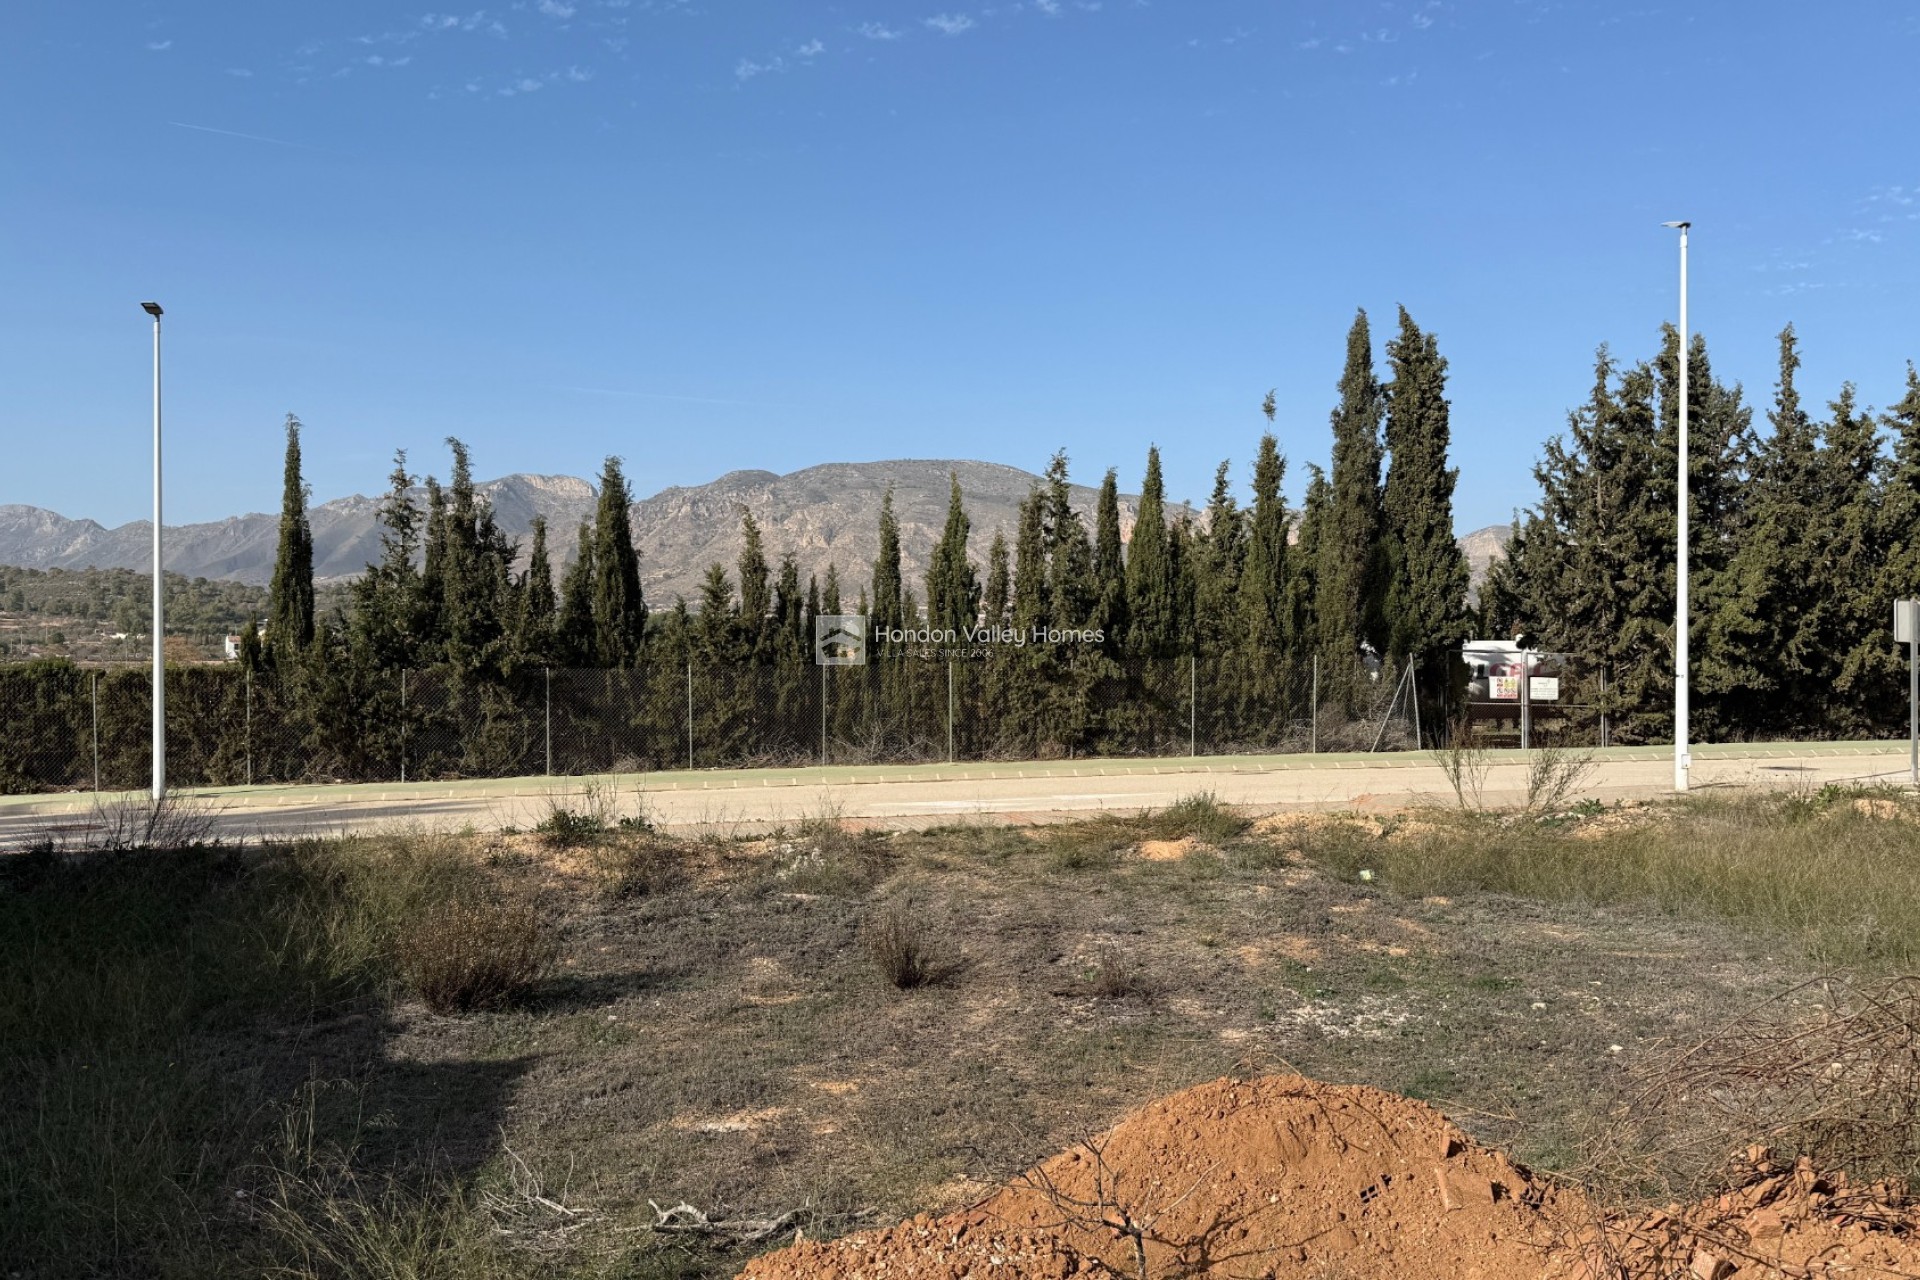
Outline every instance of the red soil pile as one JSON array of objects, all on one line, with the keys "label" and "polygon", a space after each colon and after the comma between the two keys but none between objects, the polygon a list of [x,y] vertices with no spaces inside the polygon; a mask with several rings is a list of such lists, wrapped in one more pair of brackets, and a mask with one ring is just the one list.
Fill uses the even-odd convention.
[{"label": "red soil pile", "polygon": [[1142,1250],[1149,1275],[1241,1279],[1339,1276],[1493,1280],[1640,1280],[1672,1276],[1716,1280],[1825,1276],[1920,1276],[1919,1223],[1896,1187],[1858,1188],[1805,1167],[1777,1168],[1756,1148],[1746,1186],[1714,1200],[1623,1220],[1603,1220],[1577,1192],[1547,1184],[1495,1151],[1480,1146],[1425,1104],[1373,1089],[1284,1077],[1207,1084],[1151,1103],[1108,1133],[1046,1161],[979,1205],[944,1218],[917,1217],[898,1226],[823,1243],[804,1241],[748,1263],[740,1280],[1064,1280],[1078,1276],[1139,1276]]},{"label": "red soil pile", "polygon": [[1129,1222],[1140,1232],[1150,1274],[1225,1277],[1351,1275],[1536,1280],[1556,1231],[1555,1192],[1498,1153],[1478,1146],[1431,1107],[1374,1089],[1327,1085],[1291,1076],[1207,1084],[1151,1103],[1101,1139],[1057,1155],[977,1207],[935,1222],[924,1218],[824,1245],[805,1242],[748,1264],[742,1280],[961,1280],[972,1277],[1059,1277],[1139,1273]]}]

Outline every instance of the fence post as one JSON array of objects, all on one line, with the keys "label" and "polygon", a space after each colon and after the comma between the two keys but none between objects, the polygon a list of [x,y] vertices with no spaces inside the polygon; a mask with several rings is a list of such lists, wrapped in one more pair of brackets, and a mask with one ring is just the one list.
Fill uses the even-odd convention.
[{"label": "fence post", "polygon": [[1312,657],[1312,672],[1310,692],[1310,752],[1317,754],[1318,748],[1318,718],[1319,700],[1318,696],[1319,676],[1319,659],[1317,653]]},{"label": "fence post", "polygon": [[826,766],[829,762],[828,735],[828,666],[820,665],[821,694],[820,749],[822,766]]},{"label": "fence post", "polygon": [[1409,654],[1407,659],[1408,663],[1410,693],[1415,733],[1415,750],[1420,749],[1422,745],[1422,733],[1420,719],[1416,670],[1414,664],[1413,655]]},{"label": "fence post", "polygon": [[1603,749],[1609,745],[1609,729],[1607,693],[1606,670],[1604,664],[1600,671],[1600,745]]},{"label": "fence post", "polygon": [[98,672],[93,672],[91,678],[92,700],[92,734],[94,791],[97,795],[100,790],[99,718],[98,695]]},{"label": "fence post", "polygon": [[687,680],[686,684],[687,700],[687,717],[688,769],[694,769],[695,749],[693,675],[693,665],[690,658],[687,664]]},{"label": "fence post", "polygon": [[1530,654],[1524,651],[1521,655],[1520,711],[1521,747],[1524,751],[1530,748],[1530,688],[1532,676],[1532,663]]},{"label": "fence post", "polygon": [[406,753],[407,731],[406,709],[407,703],[407,672],[403,667],[400,672],[400,697],[401,725],[399,770],[401,783],[406,783]]},{"label": "fence post", "polygon": [[1197,757],[1197,652],[1190,654],[1190,757]]},{"label": "fence post", "polygon": [[545,772],[546,776],[552,776],[553,770],[551,723],[551,667],[543,667],[544,687],[544,726]]},{"label": "fence post", "polygon": [[949,659],[947,663],[947,687],[948,697],[947,720],[948,760],[950,764],[955,761],[955,698],[953,661]]},{"label": "fence post", "polygon": [[253,767],[251,737],[252,687],[250,664],[244,671],[246,715],[245,722],[245,760],[247,785],[252,787],[254,774]]}]

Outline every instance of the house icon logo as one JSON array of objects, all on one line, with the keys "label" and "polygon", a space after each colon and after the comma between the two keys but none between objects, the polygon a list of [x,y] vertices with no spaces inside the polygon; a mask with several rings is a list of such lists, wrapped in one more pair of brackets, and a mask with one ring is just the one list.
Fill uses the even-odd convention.
[{"label": "house icon logo", "polygon": [[823,615],[815,617],[814,655],[817,666],[843,666],[866,665],[866,617],[862,615]]}]

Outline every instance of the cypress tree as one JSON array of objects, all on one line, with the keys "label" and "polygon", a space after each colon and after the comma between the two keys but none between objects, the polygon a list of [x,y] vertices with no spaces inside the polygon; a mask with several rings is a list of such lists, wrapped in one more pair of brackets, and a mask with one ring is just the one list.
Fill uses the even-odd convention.
[{"label": "cypress tree", "polygon": [[[898,628],[904,625],[900,538],[898,522],[894,512],[892,489],[890,484],[883,495],[879,518],[879,551],[873,565],[870,627],[877,630]],[[892,641],[883,641],[879,647],[883,653],[896,647]]]},{"label": "cypress tree", "polygon": [[1920,374],[1909,362],[1903,397],[1887,411],[1882,422],[1893,438],[1891,463],[1882,510],[1880,541],[1887,550],[1886,578],[1879,594],[1885,600],[1920,598]]},{"label": "cypress tree", "polygon": [[709,566],[702,581],[694,624],[694,644],[696,660],[708,666],[737,663],[743,656],[739,623],[734,607],[733,588],[723,564],[715,563]]},{"label": "cypress tree", "polygon": [[1203,529],[1195,539],[1192,573],[1195,593],[1193,619],[1195,652],[1209,656],[1221,656],[1234,646],[1237,636],[1237,604],[1248,551],[1247,529],[1244,516],[1231,491],[1228,460],[1218,464]]},{"label": "cypress tree", "polygon": [[301,424],[293,414],[287,414],[282,508],[276,559],[270,586],[266,646],[276,657],[301,652],[313,641],[314,627],[313,542],[307,514],[308,491],[302,476],[300,438]]},{"label": "cypress tree", "polygon": [[1289,516],[1282,491],[1286,462],[1271,431],[1263,435],[1258,446],[1252,479],[1253,501],[1249,517],[1245,565],[1241,575],[1238,599],[1242,639],[1250,651],[1276,662],[1284,656],[1292,638],[1288,624],[1289,590]]},{"label": "cypress tree", "polygon": [[533,539],[527,567],[521,580],[518,596],[515,648],[518,662],[543,665],[552,661],[554,656],[554,634],[558,604],[547,542],[547,523],[544,515],[536,515],[532,522]]},{"label": "cypress tree", "polygon": [[1320,551],[1331,498],[1331,488],[1324,470],[1316,464],[1308,463],[1308,479],[1297,542],[1288,558],[1293,567],[1288,579],[1289,592],[1286,604],[1287,629],[1296,639],[1300,649],[1299,660],[1303,667],[1310,665],[1313,657],[1311,646],[1319,631],[1318,617],[1314,607]]},{"label": "cypress tree", "polygon": [[444,655],[444,643],[447,631],[446,596],[448,581],[448,527],[446,494],[436,478],[428,474],[424,480],[427,502],[423,531],[424,546],[421,585],[422,616],[421,621],[422,659],[438,662]]},{"label": "cypress tree", "polygon": [[971,525],[964,508],[962,493],[956,474],[950,474],[950,501],[943,534],[933,553],[927,577],[928,625],[933,628],[951,630],[958,633],[974,625],[979,613],[980,589],[967,551]]},{"label": "cypress tree", "polygon": [[842,613],[842,601],[841,586],[836,564],[830,561],[821,597],[821,612],[830,615],[838,615]]},{"label": "cypress tree", "polygon": [[751,513],[742,509],[742,545],[737,564],[740,591],[739,630],[744,656],[751,662],[764,664],[773,657],[773,614],[768,567],[760,530]]},{"label": "cypress tree", "polygon": [[639,579],[637,553],[633,544],[629,510],[632,500],[618,457],[605,458],[593,528],[593,615],[596,657],[601,666],[624,667],[638,665],[643,647],[647,613]]},{"label": "cypress tree", "polygon": [[1097,602],[1093,572],[1093,551],[1083,519],[1072,507],[1067,455],[1061,450],[1052,457],[1045,477],[1047,482],[1043,529],[1049,580],[1047,622],[1060,629],[1079,629],[1087,627]]},{"label": "cypress tree", "polygon": [[1820,549],[1822,470],[1819,427],[1803,408],[1795,378],[1801,364],[1795,333],[1789,324],[1779,335],[1779,361],[1770,435],[1758,446],[1741,543],[1730,559],[1720,599],[1710,613],[1699,677],[1704,690],[1724,703],[1725,717],[1744,728],[1764,732],[1818,731],[1824,719],[1822,681],[1829,676],[1818,614],[1826,567]]},{"label": "cypress tree", "polygon": [[988,575],[983,596],[983,608],[984,622],[989,626],[1005,626],[1009,621],[1009,611],[1011,600],[1011,572],[1008,549],[1003,533],[996,529],[988,554]]},{"label": "cypress tree", "polygon": [[1380,484],[1382,395],[1373,367],[1367,314],[1360,310],[1348,334],[1346,364],[1339,386],[1340,400],[1332,415],[1333,443],[1330,499],[1317,550],[1314,602],[1318,630],[1317,643],[1324,660],[1334,663],[1334,689],[1341,690],[1350,703],[1357,695],[1358,660],[1363,644],[1373,641],[1383,608],[1380,595]]},{"label": "cypress tree", "polygon": [[1164,486],[1158,447],[1150,447],[1142,490],[1141,504],[1127,558],[1128,651],[1131,657],[1150,658],[1169,656],[1176,648],[1174,601],[1175,588],[1164,505]]},{"label": "cypress tree", "polygon": [[578,531],[575,558],[563,576],[560,592],[560,609],[555,646],[561,661],[572,666],[590,667],[598,664],[598,647],[594,611],[594,586],[597,576],[595,563],[592,521],[583,520]]},{"label": "cypress tree", "polygon": [[1426,720],[1437,725],[1447,717],[1462,690],[1457,690],[1460,643],[1471,637],[1465,597],[1469,586],[1469,568],[1454,536],[1452,498],[1459,472],[1447,466],[1450,437],[1449,404],[1445,395],[1446,364],[1433,335],[1419,330],[1404,307],[1400,308],[1398,336],[1386,345],[1393,378],[1387,389],[1386,445],[1391,457],[1382,502],[1389,567],[1387,645],[1391,655],[1413,657],[1418,685],[1431,709]]},{"label": "cypress tree", "polygon": [[1103,633],[1102,651],[1110,656],[1118,655],[1125,642],[1127,627],[1126,569],[1117,488],[1117,471],[1110,467],[1104,475],[1097,499],[1093,553],[1093,571],[1096,599],[1091,624]]},{"label": "cypress tree", "polygon": [[1875,419],[1856,405],[1854,385],[1847,382],[1831,405],[1820,458],[1820,509],[1816,516],[1822,592],[1815,622],[1820,651],[1826,658],[1829,694],[1823,726],[1828,732],[1860,737],[1896,723],[1905,671],[1886,620],[1890,604],[1878,594],[1884,575],[1885,551],[1879,539],[1884,477]]}]

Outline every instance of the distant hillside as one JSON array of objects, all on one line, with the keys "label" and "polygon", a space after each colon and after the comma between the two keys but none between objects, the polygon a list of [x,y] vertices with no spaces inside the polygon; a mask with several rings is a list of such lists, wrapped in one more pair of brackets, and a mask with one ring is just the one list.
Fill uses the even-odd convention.
[{"label": "distant hillside", "polygon": [[1512,533],[1511,524],[1497,524],[1475,530],[1458,538],[1458,542],[1469,563],[1472,594],[1477,599],[1479,588],[1484,582],[1493,561],[1504,556],[1505,546]]},{"label": "distant hillside", "polygon": [[[982,563],[995,529],[1014,537],[1018,505],[1042,478],[1013,466],[967,460],[897,460],[866,463],[829,463],[782,475],[764,471],[735,471],[703,486],[669,488],[633,504],[631,515],[646,595],[655,606],[669,605],[676,595],[693,600],[706,566],[716,561],[731,566],[738,555],[740,511],[750,511],[762,528],[771,563],[791,552],[804,579],[837,564],[850,595],[867,576],[878,550],[877,515],[883,492],[892,486],[908,582],[922,592],[927,560],[945,522],[949,474],[958,474],[972,522],[974,558]],[[143,520],[112,528],[28,506],[0,506],[0,563],[32,568],[146,568],[151,526]],[[277,515],[255,514],[167,529],[167,566],[172,573],[257,584],[269,581],[277,542]],[[577,477],[515,474],[479,485],[505,531],[525,545],[535,514],[547,517],[556,566],[571,557],[578,526],[594,509],[595,486]],[[378,498],[355,495],[312,507],[316,578],[323,583],[356,577],[379,553]],[[1507,526],[1491,526],[1462,537],[1477,585],[1504,542]],[[1096,490],[1075,485],[1073,501],[1091,523]],[[1138,504],[1137,495],[1122,495],[1122,536],[1130,536]]]}]

